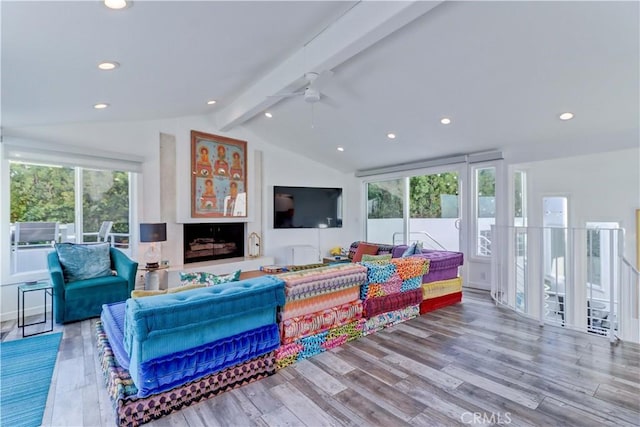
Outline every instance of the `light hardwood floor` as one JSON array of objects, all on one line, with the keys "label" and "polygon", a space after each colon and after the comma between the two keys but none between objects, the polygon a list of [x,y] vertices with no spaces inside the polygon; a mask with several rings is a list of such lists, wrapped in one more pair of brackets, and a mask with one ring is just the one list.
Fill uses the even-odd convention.
[{"label": "light hardwood floor", "polygon": [[[575,426],[640,425],[640,346],[627,343],[611,346],[605,338],[549,326],[542,327],[507,310],[496,307],[486,292],[464,291],[463,303],[433,312],[288,367],[271,377],[221,395],[148,424],[152,426],[321,426],[329,425],[370,426],[498,425],[539,426],[571,425]],[[94,319],[55,328],[64,332],[43,421],[45,426],[114,426],[114,415],[96,359]],[[2,340],[14,339],[20,334],[13,321],[2,325]]]}]

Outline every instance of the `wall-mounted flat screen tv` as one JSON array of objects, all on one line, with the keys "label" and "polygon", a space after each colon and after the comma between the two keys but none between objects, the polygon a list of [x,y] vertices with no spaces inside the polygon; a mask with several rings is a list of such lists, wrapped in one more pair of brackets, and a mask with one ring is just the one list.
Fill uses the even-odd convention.
[{"label": "wall-mounted flat screen tv", "polygon": [[296,187],[274,186],[274,228],[278,229],[287,228],[329,228],[342,227],[342,188]]}]

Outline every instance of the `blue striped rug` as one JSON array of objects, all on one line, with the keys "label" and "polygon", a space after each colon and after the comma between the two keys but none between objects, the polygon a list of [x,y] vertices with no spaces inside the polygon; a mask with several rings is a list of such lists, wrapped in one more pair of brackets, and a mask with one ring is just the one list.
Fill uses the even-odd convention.
[{"label": "blue striped rug", "polygon": [[62,333],[55,333],[0,343],[0,426],[41,426],[52,375],[55,364]]}]

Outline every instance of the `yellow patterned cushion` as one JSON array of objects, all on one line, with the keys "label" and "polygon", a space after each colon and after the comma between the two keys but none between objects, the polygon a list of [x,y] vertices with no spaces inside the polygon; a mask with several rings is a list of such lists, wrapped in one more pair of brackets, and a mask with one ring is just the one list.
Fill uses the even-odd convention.
[{"label": "yellow patterned cushion", "polygon": [[173,288],[166,290],[136,290],[132,291],[131,296],[133,298],[137,298],[160,295],[169,294],[205,287],[205,285],[199,284],[190,284],[184,286]]},{"label": "yellow patterned cushion", "polygon": [[462,290],[462,280],[461,276],[456,278],[437,281],[422,284],[423,300],[435,298],[463,291]]},{"label": "yellow patterned cushion", "polygon": [[138,298],[151,296],[162,295],[167,293],[167,291],[165,290],[133,290],[131,294],[132,299],[133,298]]},{"label": "yellow patterned cushion", "polygon": [[363,254],[362,257],[361,262],[364,263],[371,263],[381,265],[391,264],[392,254],[373,255]]},{"label": "yellow patterned cushion", "polygon": [[207,287],[203,284],[191,283],[193,284],[184,285],[179,287],[173,288],[168,289],[166,293],[171,294],[198,288]]}]

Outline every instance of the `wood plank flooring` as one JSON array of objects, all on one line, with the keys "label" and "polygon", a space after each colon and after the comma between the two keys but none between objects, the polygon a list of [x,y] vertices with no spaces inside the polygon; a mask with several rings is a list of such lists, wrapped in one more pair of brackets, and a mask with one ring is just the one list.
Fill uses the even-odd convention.
[{"label": "wood plank flooring", "polygon": [[[147,425],[152,426],[426,426],[480,425],[555,426],[640,425],[640,346],[628,343],[611,346],[605,338],[549,326],[542,327],[507,310],[495,306],[486,292],[464,290],[463,303],[433,312],[293,365],[268,378],[187,408]],[[43,421],[46,426],[114,426],[114,415],[96,358],[94,327],[95,319],[62,326],[57,324],[54,330],[64,332]],[[2,340],[17,339],[21,334],[13,321],[2,324]]]}]

